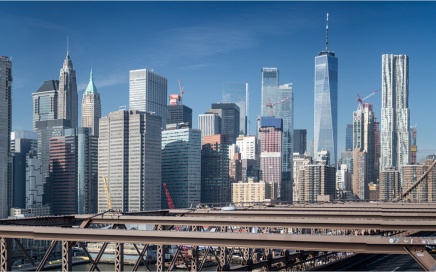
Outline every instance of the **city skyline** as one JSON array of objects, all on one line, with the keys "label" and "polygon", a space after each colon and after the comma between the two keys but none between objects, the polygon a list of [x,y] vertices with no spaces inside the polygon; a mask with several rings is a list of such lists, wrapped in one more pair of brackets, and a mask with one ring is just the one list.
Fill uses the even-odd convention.
[{"label": "city skyline", "polygon": [[[184,104],[193,109],[194,123],[198,114],[205,112],[211,104],[221,101],[222,82],[247,82],[249,86],[250,108],[250,135],[255,133],[255,117],[259,114],[261,67],[277,67],[280,71],[281,82],[293,83],[295,111],[294,129],[308,129],[307,139],[310,144],[313,138],[314,57],[325,47],[325,15],[329,12],[329,44],[340,60],[338,87],[338,154],[344,150],[346,124],[351,123],[353,112],[357,106],[357,92],[362,97],[381,87],[382,54],[407,54],[410,58],[410,125],[418,124],[417,140],[418,160],[436,151],[431,137],[436,131],[428,116],[434,112],[431,102],[436,99],[431,80],[432,46],[433,37],[426,36],[431,33],[432,15],[436,10],[436,4],[431,2],[326,2],[232,2],[132,2],[128,3],[82,2],[29,2],[24,5],[11,2],[1,2],[0,30],[13,39],[6,39],[0,49],[0,54],[13,57],[14,64],[12,93],[13,101],[13,130],[31,130],[31,95],[47,80],[57,80],[59,65],[64,60],[69,36],[69,52],[77,74],[78,95],[82,95],[88,83],[90,67],[93,69],[95,83],[102,96],[102,117],[128,103],[129,70],[151,69],[168,79],[168,93],[178,93],[178,77],[185,89]],[[373,104],[376,117],[381,119],[381,94],[376,94],[366,101]],[[159,25],[150,29],[143,27],[158,18]],[[214,11],[207,14],[200,13],[203,8]],[[131,34],[141,29],[144,34],[136,36]],[[55,14],[58,9],[65,10],[66,14]],[[86,16],[89,9],[94,10],[92,17]],[[65,17],[82,19],[65,21]],[[195,122],[193,128],[199,127]]]}]

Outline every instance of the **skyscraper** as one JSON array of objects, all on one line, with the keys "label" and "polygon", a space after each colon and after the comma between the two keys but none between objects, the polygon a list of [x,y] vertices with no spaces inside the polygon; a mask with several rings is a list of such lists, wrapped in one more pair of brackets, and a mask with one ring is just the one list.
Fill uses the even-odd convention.
[{"label": "skyscraper", "polygon": [[[402,184],[402,170],[403,166],[409,163],[410,155],[410,140],[409,127],[410,119],[408,106],[409,88],[409,59],[407,55],[400,55],[384,54],[382,57],[382,100],[381,123],[381,161],[380,170],[382,171],[387,168],[395,167],[400,173],[400,184],[399,188],[392,186],[386,186],[386,188],[390,187],[401,190]],[[384,179],[389,182],[392,179]],[[382,190],[382,185],[379,189]]]},{"label": "skyscraper", "polygon": [[10,187],[9,175],[10,147],[10,137],[12,126],[12,60],[9,58],[4,56],[0,56],[0,218],[8,217],[8,194]]},{"label": "skyscraper", "polygon": [[129,106],[131,110],[154,113],[156,115],[162,117],[162,128],[165,128],[166,124],[167,106],[167,78],[159,75],[152,70],[143,69],[139,70],[130,70],[129,89]]},{"label": "skyscraper", "polygon": [[294,139],[293,144],[293,153],[297,153],[301,155],[302,155],[307,152],[307,130],[305,129],[294,129],[293,134],[294,137],[292,138]]},{"label": "skyscraper", "polygon": [[170,124],[174,124],[187,123],[190,128],[192,128],[192,109],[185,105],[179,104],[177,105],[168,105],[167,108],[167,125]]},{"label": "skyscraper", "polygon": [[63,66],[60,70],[59,82],[58,101],[58,115],[57,119],[63,119],[70,120],[70,126],[74,128],[74,127],[78,127],[78,97],[76,79],[76,72],[73,68],[73,64],[70,57],[68,50],[67,54],[63,64]]},{"label": "skyscraper", "polygon": [[240,120],[239,124],[240,124],[239,134],[247,135],[248,133],[248,83],[235,83],[225,82],[222,86],[222,103],[235,103],[239,107],[240,111]]},{"label": "skyscraper", "polygon": [[46,80],[36,92],[32,94],[33,104],[33,117],[32,128],[34,132],[36,129],[36,122],[39,121],[53,120],[58,119],[58,102],[59,80]]},{"label": "skyscraper", "polygon": [[94,83],[92,71],[91,69],[90,75],[90,79],[87,87],[83,95],[82,100],[82,122],[81,126],[84,127],[90,128],[92,135],[98,137],[99,133],[99,120],[101,117],[101,103],[100,96]]},{"label": "skyscraper", "polygon": [[[161,128],[162,122],[161,117],[147,112],[118,110],[120,111],[110,112],[107,116],[100,118],[100,132],[98,144],[98,209],[99,213],[108,209],[108,198],[110,197],[114,209],[118,209],[127,212],[131,212],[155,209],[160,209],[161,205]],[[107,181],[109,191],[109,195],[107,196],[105,192],[105,186],[103,178]]]},{"label": "skyscraper", "polygon": [[282,185],[279,194],[282,200],[288,201],[292,201],[292,195],[293,147],[293,87],[291,83],[284,84],[279,86],[279,72],[277,68],[262,68],[262,86],[261,109],[261,116],[274,116],[283,120],[282,155]]},{"label": "skyscraper", "polygon": [[219,115],[214,113],[207,113],[203,114],[199,114],[198,119],[198,127],[201,131],[202,140],[205,136],[211,135],[220,134],[221,130],[221,119]]},{"label": "skyscraper", "polygon": [[315,59],[315,77],[314,100],[314,154],[324,149],[330,152],[330,163],[337,165],[337,114],[338,92],[338,61],[333,51],[329,51],[328,44],[328,15],[327,13],[326,36],[326,50],[319,53],[319,54]]},{"label": "skyscraper", "polygon": [[[278,192],[280,192],[282,185],[282,154],[283,120],[280,118],[276,118],[272,116],[267,117],[261,117],[260,140],[261,143],[260,148],[260,168],[262,175],[262,180],[267,183],[271,182],[276,183],[278,188]],[[280,197],[279,193],[276,197]]]},{"label": "skyscraper", "polygon": [[[166,183],[171,195],[173,201],[176,208],[187,208],[191,206],[195,206],[200,203],[201,199],[201,134],[200,130],[190,128],[186,126],[177,126],[175,125],[170,128],[168,125],[166,130],[162,132],[162,182]],[[167,202],[165,196],[163,202],[162,208],[167,207]]]},{"label": "skyscraper", "polygon": [[353,124],[347,124],[346,127],[345,144],[345,150],[353,150]]},{"label": "skyscraper", "polygon": [[212,103],[212,109],[208,110],[208,112],[214,113],[218,115],[221,119],[221,123],[220,134],[228,135],[229,144],[233,144],[236,142],[236,138],[239,136],[240,126],[240,111],[238,106],[234,103]]}]

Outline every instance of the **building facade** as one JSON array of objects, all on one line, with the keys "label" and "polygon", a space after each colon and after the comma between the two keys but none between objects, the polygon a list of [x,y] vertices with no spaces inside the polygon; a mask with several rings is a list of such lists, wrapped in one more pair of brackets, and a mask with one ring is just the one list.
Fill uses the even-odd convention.
[{"label": "building facade", "polygon": [[248,83],[238,83],[224,82],[222,86],[222,103],[235,103],[239,107],[240,113],[239,130],[238,135],[248,135],[248,115],[249,117],[248,111],[249,107],[248,100]]},{"label": "building facade", "polygon": [[345,150],[353,150],[353,124],[347,124],[346,127],[345,144]]},{"label": "building facade", "polygon": [[312,164],[314,163],[305,165],[298,170],[299,202],[309,202],[324,201],[326,198],[330,200],[335,198],[336,194],[335,187],[336,183],[335,181],[336,171],[335,167],[320,163]]},{"label": "building facade", "polygon": [[9,179],[10,167],[10,136],[12,129],[12,60],[9,58],[4,56],[0,56],[0,218],[8,217],[9,207],[8,207],[10,195],[9,195],[11,183]]},{"label": "building facade", "polygon": [[294,138],[293,145],[293,153],[297,153],[301,155],[305,154],[308,150],[307,149],[307,130],[305,129],[294,129],[293,134],[293,140]]},{"label": "building facade", "polygon": [[229,176],[229,163],[228,148],[229,148],[227,135],[214,135],[204,136],[201,153],[201,202],[217,205],[224,205],[231,201],[231,186]]},{"label": "building facade", "polygon": [[98,143],[98,211],[100,212],[108,210],[110,200],[114,209],[126,212],[134,212],[161,208],[161,129],[162,121],[161,117],[147,112],[118,110],[120,111],[112,112],[100,119],[100,133]]},{"label": "building facade", "polygon": [[[329,51],[328,44],[328,37],[327,35],[326,50],[319,53],[319,54],[315,59],[315,77],[314,100],[314,154],[324,149],[328,150],[330,154],[330,163],[336,165],[338,160],[337,155],[337,115],[338,93],[338,59],[333,51]],[[328,23],[325,28],[328,35]],[[328,14],[327,16],[327,24],[328,22]]]},{"label": "building facade", "polygon": [[[436,202],[436,170],[434,167],[414,190],[406,196],[406,200],[413,202],[425,203],[428,202]],[[416,181],[427,171],[434,161],[434,156],[428,156],[424,164],[410,164],[404,166],[404,181],[402,193],[406,192],[409,188],[413,186]]]},{"label": "building facade", "polygon": [[[166,130],[162,132],[162,183],[166,183],[168,189],[172,198],[175,208],[185,208],[194,207],[201,202],[201,131],[197,129],[193,129],[188,126],[174,126],[170,129],[168,125]],[[164,192],[162,198],[162,208],[167,209],[168,207]]]},{"label": "building facade", "polygon": [[218,114],[210,113],[206,113],[204,114],[199,114],[198,119],[198,127],[201,131],[201,135],[202,139],[206,136],[220,134],[221,130],[221,118]]},{"label": "building facade", "polygon": [[32,127],[33,131],[36,131],[36,122],[39,121],[53,120],[58,119],[58,102],[59,80],[46,80],[42,85],[36,92],[32,94],[33,104],[33,118]]},{"label": "building facade", "polygon": [[400,172],[394,167],[390,168],[385,168],[384,170],[380,171],[379,192],[379,200],[384,201],[391,201],[395,199],[400,196],[401,192],[400,181]]},{"label": "building facade", "polygon": [[74,128],[74,127],[78,127],[78,98],[76,78],[76,72],[73,68],[73,64],[68,51],[66,57],[63,63],[63,66],[60,70],[59,82],[58,99],[58,115],[57,119],[65,119],[70,121],[70,126]]},{"label": "building facade", "polygon": [[162,118],[162,128],[164,128],[167,123],[166,119],[167,111],[167,78],[157,74],[152,70],[143,69],[139,70],[131,70],[129,80],[129,106],[130,110],[134,110],[153,113]]},{"label": "building facade", "polygon": [[92,135],[98,137],[99,133],[99,120],[101,117],[101,102],[100,95],[94,83],[92,71],[91,69],[90,75],[90,79],[87,87],[83,95],[82,100],[82,119],[81,126],[85,128],[90,128]]},{"label": "building facade", "polygon": [[192,109],[189,107],[185,105],[179,104],[171,105],[171,104],[167,106],[167,125],[170,124],[174,124],[187,123],[190,128],[192,128]]},{"label": "building facade", "polygon": [[[381,160],[380,170],[383,171],[388,168],[394,167],[400,172],[401,177],[403,173],[402,169],[404,165],[409,164],[410,154],[410,135],[409,131],[410,125],[410,115],[408,106],[409,90],[409,57],[406,55],[398,55],[386,54],[382,56],[382,100],[381,123]],[[400,186],[402,186],[402,182],[400,176]]]},{"label": "building facade", "polygon": [[277,183],[278,193],[277,197],[280,197],[280,195],[282,184],[282,148],[283,126],[283,119],[270,116],[268,117],[261,117],[260,134],[260,162],[261,180],[267,183]]},{"label": "building facade", "polygon": [[236,143],[236,139],[239,135],[240,125],[240,114],[239,107],[234,103],[213,103],[211,109],[207,112],[217,114],[221,119],[221,123],[220,134],[228,135],[229,143],[230,144]]}]

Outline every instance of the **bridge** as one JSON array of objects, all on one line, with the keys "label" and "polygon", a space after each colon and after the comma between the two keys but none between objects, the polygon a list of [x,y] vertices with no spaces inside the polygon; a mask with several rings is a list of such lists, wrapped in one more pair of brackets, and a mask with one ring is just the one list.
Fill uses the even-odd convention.
[{"label": "bridge", "polygon": [[[88,257],[92,265],[89,271],[100,271],[98,266],[109,243],[115,243],[114,264],[114,271],[124,271],[124,243],[132,243],[137,253],[137,259],[131,271],[137,271],[140,265],[147,265],[147,254],[152,247],[156,247],[157,257],[156,269],[159,271],[172,270],[178,262],[191,271],[202,271],[208,258],[216,261],[218,271],[245,271],[260,268],[267,270],[304,270],[311,269],[361,253],[392,254],[409,254],[427,271],[436,270],[436,260],[426,251],[426,246],[436,245],[436,237],[429,235],[436,231],[436,204],[398,203],[328,203],[322,204],[239,207],[232,211],[205,207],[198,209],[147,211],[132,213],[122,213],[110,211],[99,214],[37,217],[18,219],[0,219],[0,271],[12,271],[12,243],[16,244],[35,271],[40,271],[45,267],[50,256],[57,244],[61,244],[62,254],[62,271],[72,271],[72,246],[79,246]],[[51,241],[51,245],[39,263],[35,263],[22,244],[21,239],[45,240]],[[102,242],[101,249],[93,259],[86,246],[88,242]],[[146,225],[152,226],[150,230],[138,230],[128,229],[129,224]],[[171,245],[176,251],[170,260],[165,260],[165,254]],[[241,256],[239,262],[235,263],[232,259],[236,252]],[[189,244],[189,254],[185,250]]]}]

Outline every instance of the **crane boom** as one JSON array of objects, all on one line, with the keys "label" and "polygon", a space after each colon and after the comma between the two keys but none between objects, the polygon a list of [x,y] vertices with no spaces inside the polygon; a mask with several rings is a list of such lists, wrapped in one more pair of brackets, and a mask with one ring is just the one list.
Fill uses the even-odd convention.
[{"label": "crane boom", "polygon": [[265,106],[265,107],[269,107],[270,109],[270,116],[273,116],[273,107],[284,102],[285,101],[291,99],[288,97],[285,98],[277,102],[273,103],[271,102],[269,98],[268,97],[268,102]]},{"label": "crane boom", "polygon": [[362,110],[363,108],[363,101],[369,98],[374,95],[382,89],[378,89],[374,91],[370,93],[370,94],[363,98],[360,98],[359,94],[357,94],[357,102],[359,103],[358,108],[358,109]]},{"label": "crane boom", "polygon": [[175,209],[175,207],[172,199],[168,189],[166,183],[163,183],[163,185],[165,192],[168,205],[169,209]]},{"label": "crane boom", "polygon": [[112,210],[112,204],[109,191],[109,187],[105,177],[103,176],[102,178],[104,182],[104,188],[106,196],[107,202],[107,203],[109,210]]}]

